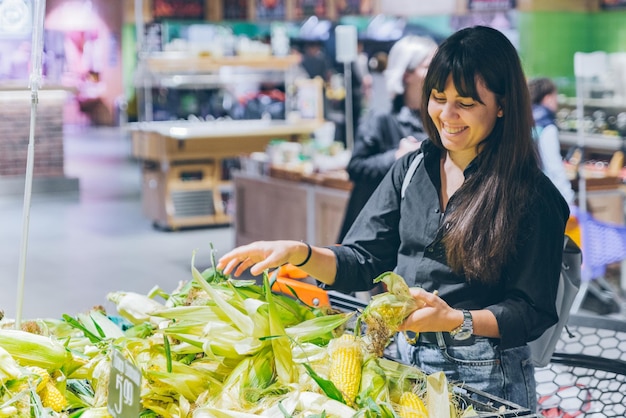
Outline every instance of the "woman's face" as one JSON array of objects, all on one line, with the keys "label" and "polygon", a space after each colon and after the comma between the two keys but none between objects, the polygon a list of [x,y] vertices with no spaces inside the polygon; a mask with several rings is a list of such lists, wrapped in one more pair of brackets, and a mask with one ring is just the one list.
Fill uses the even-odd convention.
[{"label": "woman's face", "polygon": [[498,117],[503,115],[494,93],[487,88],[482,80],[477,80],[477,92],[483,104],[470,97],[460,96],[455,87],[451,77],[448,77],[444,91],[432,90],[428,103],[428,112],[439,132],[443,146],[451,153],[463,153],[472,157],[478,154],[478,146],[492,131]]}]

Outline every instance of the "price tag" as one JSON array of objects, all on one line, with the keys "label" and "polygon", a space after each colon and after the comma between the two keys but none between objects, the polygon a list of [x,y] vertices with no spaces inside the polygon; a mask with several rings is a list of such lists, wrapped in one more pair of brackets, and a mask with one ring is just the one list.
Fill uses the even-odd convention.
[{"label": "price tag", "polygon": [[140,396],[141,372],[116,349],[112,349],[112,356],[110,377],[108,389],[108,396],[107,405],[109,413],[115,418],[138,418],[141,409]]}]

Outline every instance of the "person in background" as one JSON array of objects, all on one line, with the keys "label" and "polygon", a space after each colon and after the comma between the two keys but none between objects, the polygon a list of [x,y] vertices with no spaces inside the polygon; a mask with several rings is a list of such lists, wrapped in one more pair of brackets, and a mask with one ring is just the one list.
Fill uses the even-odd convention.
[{"label": "person in background", "polygon": [[301,65],[311,79],[318,77],[322,79],[324,83],[328,82],[333,71],[332,66],[328,58],[324,52],[320,41],[306,41],[302,50],[304,50],[301,61]]},{"label": "person in background", "polygon": [[533,117],[535,121],[536,133],[536,143],[540,158],[543,171],[551,180],[556,186],[568,203],[572,204],[575,198],[575,194],[570,181],[567,176],[562,157],[558,129],[556,125],[556,112],[558,109],[558,102],[557,98],[558,94],[557,86],[550,78],[539,78],[531,79],[528,84],[532,106]]},{"label": "person in background", "polygon": [[[340,246],[317,247],[297,240],[259,241],[233,249],[220,258],[216,267],[224,273],[238,276],[248,269],[253,276],[290,262],[329,287],[341,291],[366,290],[374,286],[373,279],[385,272],[393,270],[405,279],[419,307],[402,322],[401,330],[419,333],[414,342],[398,334],[397,343],[400,359],[419,367],[427,373],[444,371],[449,381],[459,382],[530,409],[536,410],[536,387],[530,349],[527,343],[537,338],[558,320],[555,303],[561,265],[563,238],[569,207],[556,188],[540,169],[532,138],[533,122],[528,88],[517,51],[505,35],[492,28],[477,26],[460,30],[446,39],[437,50],[424,81],[422,107],[427,138],[419,150],[407,154],[395,162],[361,212]],[[401,189],[410,166],[416,158],[422,158],[405,191]]]},{"label": "person in background", "polygon": [[428,69],[429,64],[437,45],[431,38],[411,35],[401,39],[394,44],[389,52],[386,70],[384,74],[388,92],[393,105],[390,111],[379,112],[363,117],[356,134],[353,152],[347,170],[353,186],[337,241],[342,241],[359,213],[394,161],[408,152],[416,150],[425,137],[420,112],[423,81]]}]

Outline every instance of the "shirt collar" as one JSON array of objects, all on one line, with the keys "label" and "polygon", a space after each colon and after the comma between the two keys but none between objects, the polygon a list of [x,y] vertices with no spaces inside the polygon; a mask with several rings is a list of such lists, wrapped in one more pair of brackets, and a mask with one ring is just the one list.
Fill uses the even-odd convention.
[{"label": "shirt collar", "polygon": [[[435,159],[439,160],[442,154],[442,150],[429,139],[424,141],[422,145],[422,150],[424,153],[424,158],[428,160]],[[464,170],[464,175],[466,179],[468,176],[474,174],[477,170],[480,160],[480,153],[472,160]]]}]

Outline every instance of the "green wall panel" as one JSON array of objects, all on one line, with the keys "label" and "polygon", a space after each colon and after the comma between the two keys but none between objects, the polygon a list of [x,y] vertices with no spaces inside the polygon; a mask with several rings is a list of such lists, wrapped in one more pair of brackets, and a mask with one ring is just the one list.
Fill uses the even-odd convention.
[{"label": "green wall panel", "polygon": [[518,16],[518,27],[520,35],[520,54],[527,77],[545,76],[553,78],[557,83],[561,92],[570,96],[575,95],[575,83],[573,63],[574,52],[586,52],[600,51],[613,52],[626,52],[626,11],[618,11],[603,11],[594,13],[576,12],[520,12]]},{"label": "green wall panel", "polygon": [[597,13],[590,15],[590,30],[592,37],[592,47],[596,50],[602,50],[608,52],[626,52],[626,10],[613,11]]},{"label": "green wall panel", "polygon": [[590,33],[590,15],[586,13],[568,12],[537,12],[533,13],[520,13],[518,19],[520,38],[520,53],[526,74],[530,77],[540,76],[574,78],[573,62],[574,53],[578,51],[589,52],[592,44],[592,37]]}]

